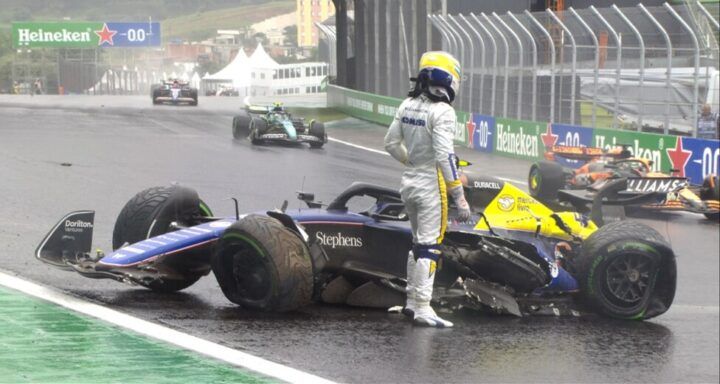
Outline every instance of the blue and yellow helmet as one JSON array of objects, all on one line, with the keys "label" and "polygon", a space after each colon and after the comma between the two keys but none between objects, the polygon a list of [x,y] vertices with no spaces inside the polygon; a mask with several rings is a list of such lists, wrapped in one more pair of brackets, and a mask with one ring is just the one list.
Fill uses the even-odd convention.
[{"label": "blue and yellow helmet", "polygon": [[459,90],[461,75],[461,64],[450,54],[443,51],[430,51],[423,54],[419,62],[419,73],[418,78],[427,82],[431,92],[436,91],[442,92],[444,90],[444,94],[435,96],[444,96],[448,98],[448,101],[452,102]]}]

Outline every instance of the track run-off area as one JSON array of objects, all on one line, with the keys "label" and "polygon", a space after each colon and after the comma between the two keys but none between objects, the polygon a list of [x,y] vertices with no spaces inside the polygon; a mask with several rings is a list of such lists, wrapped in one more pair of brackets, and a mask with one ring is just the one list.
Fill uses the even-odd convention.
[{"label": "track run-off area", "polygon": [[[302,203],[294,198],[297,190],[315,193],[316,199],[327,202],[355,180],[398,188],[403,167],[384,153],[382,142],[385,128],[321,109],[322,101],[286,98],[286,106],[305,108],[308,116],[332,116],[326,127],[331,140],[320,151],[302,147],[258,146],[232,139],[231,120],[242,104],[241,98],[201,98],[199,107],[153,106],[148,96],[0,96],[0,194],[3,198],[0,236],[0,382],[51,382],[145,381],[152,370],[153,381],[262,382],[272,381],[403,382],[713,382],[719,381],[720,226],[699,215],[679,213],[630,217],[653,227],[669,240],[677,255],[678,285],[674,304],[668,312],[647,322],[617,321],[598,317],[578,318],[490,316],[467,312],[443,314],[457,326],[446,330],[415,328],[401,316],[377,310],[316,304],[290,314],[261,313],[244,310],[226,300],[212,274],[180,293],[162,294],[108,280],[94,280],[47,266],[33,257],[39,241],[67,211],[95,209],[94,245],[109,252],[114,219],[126,201],[141,189],[176,182],[196,189],[218,216],[235,214],[231,196],[239,200],[241,213],[273,209],[288,201],[292,208]],[[473,163],[466,171],[494,175],[524,188],[530,163],[459,148],[459,156]],[[51,354],[76,339],[82,344]]]}]

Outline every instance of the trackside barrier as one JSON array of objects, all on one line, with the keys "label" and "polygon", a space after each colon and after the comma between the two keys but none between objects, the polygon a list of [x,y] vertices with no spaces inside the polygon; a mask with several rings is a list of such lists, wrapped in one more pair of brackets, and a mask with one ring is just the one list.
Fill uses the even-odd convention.
[{"label": "trackside barrier", "polygon": [[[457,144],[472,148],[477,151],[533,161],[543,159],[546,148],[557,145],[587,146],[609,148],[622,144],[627,145],[634,156],[651,159],[655,171],[669,172],[676,169],[679,176],[688,177],[692,183],[700,184],[708,174],[718,174],[720,159],[720,140],[713,140],[620,130],[606,129],[508,119],[473,113],[457,112],[458,123],[455,140]],[[331,85],[328,88],[328,105],[352,116],[383,125],[389,125],[402,100],[348,89]],[[565,160],[558,160],[563,166],[578,167],[582,163]]]}]

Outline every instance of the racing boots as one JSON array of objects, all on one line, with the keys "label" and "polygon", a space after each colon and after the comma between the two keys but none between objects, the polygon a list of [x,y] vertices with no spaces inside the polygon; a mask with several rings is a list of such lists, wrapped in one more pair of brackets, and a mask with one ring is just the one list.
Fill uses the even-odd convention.
[{"label": "racing boots", "polygon": [[[428,258],[418,258],[411,270],[411,262],[408,260],[408,301],[403,313],[407,315],[408,307],[412,305],[413,315],[413,322],[415,325],[441,328],[446,328],[453,327],[453,323],[439,317],[429,304],[432,298],[433,287],[437,262]],[[411,292],[414,293],[411,297]]]},{"label": "racing boots", "polygon": [[416,303],[416,290],[415,285],[411,284],[410,274],[415,270],[416,266],[416,261],[414,255],[411,250],[408,255],[407,264],[407,275],[406,298],[406,302],[405,306],[401,309],[401,313],[407,317],[413,320],[415,311]]}]

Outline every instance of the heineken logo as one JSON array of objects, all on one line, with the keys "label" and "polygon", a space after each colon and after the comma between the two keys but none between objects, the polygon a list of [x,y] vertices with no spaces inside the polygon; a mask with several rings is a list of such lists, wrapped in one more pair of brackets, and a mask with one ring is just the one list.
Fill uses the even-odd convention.
[{"label": "heineken logo", "polygon": [[526,134],[523,127],[519,127],[516,132],[509,126],[504,125],[506,124],[496,123],[497,135],[497,142],[496,151],[503,152],[519,156],[528,157],[538,157],[538,142],[539,140],[538,135],[532,134]]},{"label": "heineken logo", "polygon": [[58,31],[47,31],[40,28],[36,30],[32,30],[28,28],[17,28],[18,38],[18,45],[23,45],[27,46],[34,42],[65,43],[83,43],[91,41],[91,30],[88,28],[85,32],[73,31],[63,28]]}]

